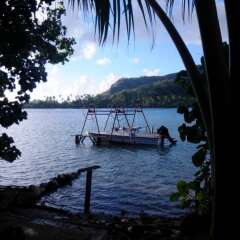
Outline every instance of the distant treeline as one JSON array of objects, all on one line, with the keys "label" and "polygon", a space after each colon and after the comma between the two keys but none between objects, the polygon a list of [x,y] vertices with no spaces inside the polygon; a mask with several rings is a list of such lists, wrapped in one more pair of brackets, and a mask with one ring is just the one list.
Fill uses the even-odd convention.
[{"label": "distant treeline", "polygon": [[111,100],[100,99],[97,95],[96,97],[88,95],[84,98],[68,101],[58,102],[57,100],[53,100],[55,97],[47,97],[46,100],[32,100],[29,104],[25,105],[25,108],[87,108],[93,106],[97,108],[105,108],[117,106],[130,107],[134,107],[138,105],[142,107],[177,107],[181,105],[190,105],[191,100],[187,97],[183,96],[170,95],[160,96],[146,97],[142,97],[136,101],[132,96],[124,95],[119,96],[115,98],[114,96]]},{"label": "distant treeline", "polygon": [[50,97],[46,97],[45,100],[34,100],[25,106],[27,108],[85,108],[93,106],[100,108],[119,106],[126,107],[132,107],[139,105],[142,107],[177,107],[181,105],[189,105],[193,102],[193,98],[188,95],[183,87],[175,81],[176,77],[176,74],[165,75],[167,76],[155,77],[126,78],[119,79],[114,85],[113,83],[109,90],[104,93],[95,96],[89,95],[76,96],[74,100],[69,97],[65,100],[58,101],[55,96]]}]

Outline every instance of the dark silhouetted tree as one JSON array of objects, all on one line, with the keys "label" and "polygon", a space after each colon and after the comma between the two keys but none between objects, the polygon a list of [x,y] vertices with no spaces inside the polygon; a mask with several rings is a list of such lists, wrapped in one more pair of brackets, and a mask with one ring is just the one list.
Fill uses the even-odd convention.
[{"label": "dark silhouetted tree", "polygon": [[[0,3],[0,127],[7,128],[14,124],[19,124],[22,120],[27,118],[27,114],[23,109],[23,104],[29,102],[30,94],[37,85],[37,83],[47,81],[47,73],[45,67],[47,63],[53,64],[64,63],[73,52],[74,39],[66,37],[66,28],[62,25],[61,16],[66,12],[62,3],[55,4],[52,7],[53,0],[44,0],[40,1],[32,0],[1,0]],[[0,159],[4,159],[10,162],[14,161],[21,153],[14,145],[13,138],[4,133],[0,137]]]}]

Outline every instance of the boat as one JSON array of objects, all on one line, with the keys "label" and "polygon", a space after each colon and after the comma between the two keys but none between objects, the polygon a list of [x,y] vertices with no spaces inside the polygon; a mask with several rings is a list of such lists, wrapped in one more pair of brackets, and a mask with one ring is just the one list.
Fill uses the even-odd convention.
[{"label": "boat", "polygon": [[[164,141],[165,137],[159,134],[153,130],[150,126],[147,119],[145,114],[142,108],[138,107],[130,109],[121,108],[103,109],[89,108],[86,115],[80,135],[75,135],[75,142],[78,144],[83,143],[86,138],[89,138],[93,143],[97,145],[108,144],[118,144],[139,145],[160,146],[164,145]],[[86,123],[89,117],[95,122],[96,126],[96,130],[90,131],[89,130],[87,134],[83,134],[85,129]],[[143,127],[136,127],[135,125],[136,119],[140,114],[144,120],[145,126]],[[104,128],[100,130],[99,119],[100,116],[105,116],[106,122],[105,120]],[[109,129],[110,119],[113,119],[112,124]],[[121,124],[122,118],[126,125]],[[143,132],[143,128],[146,130]]]}]

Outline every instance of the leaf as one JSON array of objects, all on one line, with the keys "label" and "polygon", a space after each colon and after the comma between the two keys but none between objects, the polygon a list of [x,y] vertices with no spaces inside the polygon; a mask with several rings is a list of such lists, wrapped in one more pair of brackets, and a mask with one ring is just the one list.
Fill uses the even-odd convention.
[{"label": "leaf", "polygon": [[187,127],[186,128],[187,140],[192,143],[200,143],[202,140],[202,133],[200,129],[197,126],[193,125],[195,126]]},{"label": "leaf", "polygon": [[188,186],[186,182],[182,180],[180,180],[177,184],[177,188],[179,192],[179,193],[184,194],[186,194],[188,191]]},{"label": "leaf", "polygon": [[193,163],[196,167],[200,167],[204,162],[206,154],[206,150],[204,149],[200,149],[199,151],[195,153],[192,157],[192,161]]},{"label": "leaf", "polygon": [[173,201],[178,201],[181,196],[182,195],[178,192],[174,193],[170,195],[170,200]]},{"label": "leaf", "polygon": [[180,136],[181,140],[184,141],[186,140],[186,125],[184,124],[182,124],[178,129]]},{"label": "leaf", "polygon": [[200,202],[204,201],[206,199],[206,195],[201,191],[197,193],[196,196],[196,200]]},{"label": "leaf", "polygon": [[184,114],[188,112],[188,108],[185,106],[179,106],[177,110],[178,113],[183,114]]},{"label": "leaf", "polygon": [[182,208],[188,208],[192,205],[191,204],[193,201],[189,199],[190,200],[185,200],[181,201],[180,206]]},{"label": "leaf", "polygon": [[195,191],[199,191],[200,187],[200,186],[199,182],[195,181],[190,182],[188,184],[188,188]]},{"label": "leaf", "polygon": [[189,123],[193,122],[196,118],[196,116],[193,111],[191,111],[189,112],[187,113],[189,114],[185,114],[184,117],[186,122]]}]

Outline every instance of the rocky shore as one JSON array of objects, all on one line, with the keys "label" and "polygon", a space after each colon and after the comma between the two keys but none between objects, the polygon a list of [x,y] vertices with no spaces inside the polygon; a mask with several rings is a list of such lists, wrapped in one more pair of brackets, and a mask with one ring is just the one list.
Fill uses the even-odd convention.
[{"label": "rocky shore", "polygon": [[[79,175],[87,169],[87,168],[82,169],[82,168],[74,172],[65,174],[61,174],[49,180],[48,182],[39,184],[40,185],[20,186],[0,186],[0,210],[10,209],[14,207],[29,207],[33,206],[44,196],[52,193],[61,188],[72,184],[72,181],[79,177]],[[95,166],[92,168],[96,168],[99,166]]]},{"label": "rocky shore", "polygon": [[42,240],[44,239],[49,240],[57,239],[72,240],[78,239],[85,240],[108,240],[112,239],[116,240],[135,239],[161,239],[165,240],[172,239],[180,239],[180,220],[146,216],[140,216],[137,218],[129,218],[125,216],[117,217],[102,214],[100,215],[75,215],[54,209],[36,206],[31,208],[17,208],[2,212],[0,216],[0,233],[1,239],[16,239],[21,240],[25,239]]},{"label": "rocky shore", "polygon": [[66,212],[62,210],[58,210],[47,207],[36,206],[29,208],[13,208],[10,210],[2,211],[0,215],[0,239],[9,240],[94,240],[207,240],[207,232],[199,232],[200,227],[198,224],[198,231],[194,232],[188,225],[189,234],[186,233],[186,228],[183,232],[185,218],[170,218],[155,216],[149,216],[141,213],[138,217],[130,218],[124,215],[120,216],[111,216],[103,214],[79,215]]},{"label": "rocky shore", "polygon": [[81,240],[146,240],[156,240],[154,239],[167,240],[173,239],[182,240],[198,240],[206,239],[206,233],[199,233],[199,225],[205,221],[194,216],[189,216],[182,218],[170,218],[155,216],[151,216],[141,213],[138,217],[132,218],[128,217],[126,212],[122,212],[120,216],[111,216],[103,214],[81,214],[72,214],[68,212],[43,206],[37,206],[36,204],[44,195],[53,193],[57,189],[71,184],[73,180],[79,177],[83,169],[77,171],[72,173],[59,175],[45,183],[37,185],[32,185],[23,187],[15,186],[0,187],[0,239],[9,240],[26,240],[30,239],[35,240]]}]

